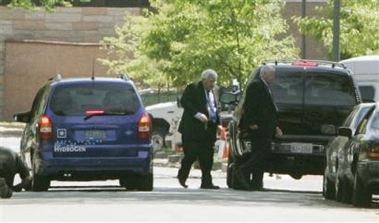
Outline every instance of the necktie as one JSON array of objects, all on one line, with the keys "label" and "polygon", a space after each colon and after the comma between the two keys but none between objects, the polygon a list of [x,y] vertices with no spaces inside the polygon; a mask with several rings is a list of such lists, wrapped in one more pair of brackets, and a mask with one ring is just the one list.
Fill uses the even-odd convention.
[{"label": "necktie", "polygon": [[208,109],[210,118],[210,122],[211,120],[214,124],[216,122],[217,118],[216,114],[216,110],[214,100],[214,96],[212,91],[208,91],[207,96]]}]

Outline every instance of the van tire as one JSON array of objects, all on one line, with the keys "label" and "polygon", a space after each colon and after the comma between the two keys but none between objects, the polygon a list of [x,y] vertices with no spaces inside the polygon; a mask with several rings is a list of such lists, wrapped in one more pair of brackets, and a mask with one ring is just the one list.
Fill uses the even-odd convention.
[{"label": "van tire", "polygon": [[32,172],[33,176],[32,179],[32,183],[31,187],[32,191],[38,192],[41,191],[47,191],[50,186],[50,179],[45,176],[41,175],[36,173],[36,168],[35,159],[33,159],[33,167]]}]

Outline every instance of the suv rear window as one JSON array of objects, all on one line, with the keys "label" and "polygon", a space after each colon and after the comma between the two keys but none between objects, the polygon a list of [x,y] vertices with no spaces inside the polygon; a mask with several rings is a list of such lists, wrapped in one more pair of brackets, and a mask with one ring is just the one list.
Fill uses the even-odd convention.
[{"label": "suv rear window", "polygon": [[130,115],[138,111],[140,105],[137,94],[133,87],[125,84],[117,84],[103,83],[99,84],[89,83],[80,84],[65,86],[63,85],[57,86],[52,94],[50,105],[51,110],[57,115],[65,116],[82,115],[89,111],[100,111]]},{"label": "suv rear window", "polygon": [[304,76],[304,72],[294,72],[289,70],[277,71],[277,75],[275,83],[270,87],[273,93],[276,103],[293,104],[302,104],[303,100],[305,105],[324,105],[347,106],[353,106],[356,104],[354,87],[349,80],[347,75],[340,75],[332,73],[315,73],[309,72]]}]

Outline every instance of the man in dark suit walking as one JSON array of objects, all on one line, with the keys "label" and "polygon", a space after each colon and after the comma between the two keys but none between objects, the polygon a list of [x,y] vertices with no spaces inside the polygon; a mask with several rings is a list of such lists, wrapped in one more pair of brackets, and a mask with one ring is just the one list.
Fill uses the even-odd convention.
[{"label": "man in dark suit walking", "polygon": [[[245,190],[263,190],[263,178],[265,165],[268,163],[271,150],[272,139],[275,133],[281,136],[282,132],[278,126],[277,119],[277,108],[275,104],[270,90],[268,85],[274,82],[275,78],[275,67],[267,65],[261,68],[259,76],[248,85],[243,106],[243,112],[240,124],[241,130],[246,132],[248,135],[248,139],[251,141],[252,149],[250,156],[246,162],[245,162],[236,169],[235,176]],[[252,180],[250,175],[252,172]]]},{"label": "man in dark suit walking", "polygon": [[201,184],[201,189],[219,189],[219,187],[213,184],[212,180],[211,171],[213,163],[214,149],[214,145],[216,140],[216,136],[218,128],[221,128],[220,123],[219,114],[217,110],[217,101],[213,90],[217,77],[217,73],[213,70],[209,69],[202,72],[201,81],[194,83],[188,85],[183,93],[181,100],[181,104],[184,110],[179,127],[179,131],[182,135],[182,143],[184,156],[181,162],[181,166],[178,172],[178,178],[179,182],[183,187],[187,188],[186,181],[189,175],[193,163],[198,159],[202,173]]}]

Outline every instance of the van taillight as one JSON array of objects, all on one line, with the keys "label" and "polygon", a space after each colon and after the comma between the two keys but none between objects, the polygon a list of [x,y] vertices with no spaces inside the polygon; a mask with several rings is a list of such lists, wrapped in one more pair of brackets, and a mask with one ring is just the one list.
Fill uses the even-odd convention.
[{"label": "van taillight", "polygon": [[41,117],[38,123],[39,129],[39,135],[42,140],[48,140],[52,139],[52,132],[53,126],[52,128],[52,123],[51,119],[47,116],[45,116],[45,115]]},{"label": "van taillight", "polygon": [[151,123],[150,118],[148,114],[143,114],[140,119],[138,125],[138,138],[141,139],[149,139],[151,134]]}]

